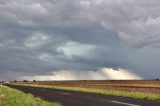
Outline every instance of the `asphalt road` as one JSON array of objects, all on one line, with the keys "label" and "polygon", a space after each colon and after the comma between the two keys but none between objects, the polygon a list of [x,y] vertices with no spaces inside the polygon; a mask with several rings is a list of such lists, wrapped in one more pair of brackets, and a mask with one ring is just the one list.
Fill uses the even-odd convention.
[{"label": "asphalt road", "polygon": [[135,99],[120,97],[116,97],[101,95],[85,93],[73,92],[69,91],[55,90],[43,89],[39,88],[23,87],[19,87],[11,85],[9,86],[11,87],[20,90],[26,93],[30,93],[32,94],[48,101],[55,101],[63,104],[63,106],[160,106],[160,103],[147,101],[143,100]]}]

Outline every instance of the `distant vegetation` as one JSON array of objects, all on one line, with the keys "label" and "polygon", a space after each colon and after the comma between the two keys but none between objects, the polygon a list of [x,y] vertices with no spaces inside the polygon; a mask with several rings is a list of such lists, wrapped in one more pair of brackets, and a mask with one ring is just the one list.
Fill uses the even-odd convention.
[{"label": "distant vegetation", "polygon": [[30,94],[26,94],[20,91],[6,87],[1,87],[0,90],[0,106],[61,106],[60,104],[56,103],[51,103],[43,100],[39,98],[37,98]]},{"label": "distant vegetation", "polygon": [[28,82],[28,80],[23,80],[23,82]]}]

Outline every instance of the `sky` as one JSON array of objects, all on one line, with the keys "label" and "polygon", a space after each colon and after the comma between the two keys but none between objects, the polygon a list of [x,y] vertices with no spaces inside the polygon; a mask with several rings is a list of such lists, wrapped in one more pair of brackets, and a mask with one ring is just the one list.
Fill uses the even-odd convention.
[{"label": "sky", "polygon": [[160,78],[160,11],[160,0],[0,0],[0,80],[22,80],[26,79],[29,80],[76,80],[119,79],[153,79]]}]

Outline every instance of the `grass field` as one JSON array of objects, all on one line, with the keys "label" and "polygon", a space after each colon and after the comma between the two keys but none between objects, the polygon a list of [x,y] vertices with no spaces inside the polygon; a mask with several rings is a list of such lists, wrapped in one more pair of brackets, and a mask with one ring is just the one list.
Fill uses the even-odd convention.
[{"label": "grass field", "polygon": [[17,83],[15,84],[22,85],[23,85],[35,87],[39,87],[53,89],[66,90],[79,92],[83,92],[101,94],[113,96],[118,96],[134,98],[143,99],[145,100],[156,101],[160,102],[160,81],[53,81],[49,82],[49,81],[47,82],[37,82]]},{"label": "grass field", "polygon": [[114,90],[123,91],[144,92],[149,93],[160,94],[160,81],[155,81],[151,80],[147,81],[138,80],[137,82],[137,80],[133,81],[135,80],[131,80],[125,81],[126,80],[118,81],[107,81],[103,80],[101,81],[53,81],[37,82],[29,82],[27,83],[19,82],[16,84],[23,84],[32,85],[49,86],[55,86],[66,87],[70,87],[87,88],[99,89],[106,90]]},{"label": "grass field", "polygon": [[43,100],[39,98],[37,98],[30,94],[26,94],[20,91],[6,87],[0,87],[0,106],[61,106],[60,104],[56,103],[51,103]]}]

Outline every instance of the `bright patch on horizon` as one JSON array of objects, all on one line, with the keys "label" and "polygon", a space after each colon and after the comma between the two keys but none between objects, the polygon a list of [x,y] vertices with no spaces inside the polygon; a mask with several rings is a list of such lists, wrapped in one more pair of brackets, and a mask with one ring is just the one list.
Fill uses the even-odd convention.
[{"label": "bright patch on horizon", "polygon": [[141,79],[139,76],[134,73],[129,71],[130,70],[120,69],[106,68],[102,68],[100,71],[104,73],[109,79],[120,80],[127,80],[125,79],[129,80],[136,79]]},{"label": "bright patch on horizon", "polygon": [[117,69],[107,68],[102,68],[97,71],[79,71],[63,70],[55,72],[54,71],[52,75],[40,76],[26,76],[19,78],[22,80],[24,79],[29,80],[27,79],[32,80],[136,80],[143,79],[137,75],[136,74],[124,69],[119,69],[115,70]]}]

